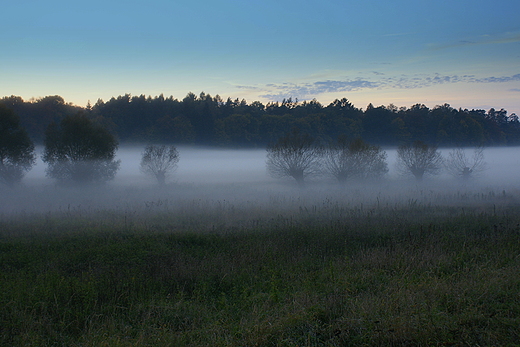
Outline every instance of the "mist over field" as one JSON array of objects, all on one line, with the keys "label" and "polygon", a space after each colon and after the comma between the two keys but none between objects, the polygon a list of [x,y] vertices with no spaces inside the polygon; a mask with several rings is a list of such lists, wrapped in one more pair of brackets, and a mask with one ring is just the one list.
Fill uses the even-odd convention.
[{"label": "mist over field", "polygon": [[[484,154],[488,167],[479,177],[464,183],[446,174],[426,178],[420,184],[412,178],[400,177],[395,169],[396,149],[386,149],[389,172],[383,180],[358,183],[351,182],[344,186],[338,185],[333,178],[325,177],[309,178],[305,188],[299,189],[292,179],[275,179],[268,176],[265,165],[266,152],[262,149],[239,150],[193,147],[179,147],[180,159],[177,170],[167,182],[166,187],[159,187],[154,179],[141,173],[139,167],[143,146],[121,146],[117,153],[117,159],[121,160],[121,166],[114,180],[100,186],[63,187],[45,176],[45,165],[41,160],[42,148],[37,148],[38,159],[37,164],[24,178],[22,186],[13,188],[0,187],[0,213],[16,213],[66,211],[80,211],[84,213],[106,209],[114,211],[133,211],[150,210],[150,206],[171,208],[196,202],[210,204],[227,203],[243,208],[262,209],[272,208],[272,212],[304,206],[314,206],[325,201],[337,201],[348,205],[381,203],[404,202],[414,199],[424,203],[451,203],[455,204],[474,203],[470,197],[481,196],[490,199],[500,199],[508,203],[520,201],[520,184],[518,177],[520,170],[520,147],[485,148]],[[451,149],[441,147],[440,151],[445,159]],[[467,156],[472,156],[472,149],[466,149]]]},{"label": "mist over field", "polygon": [[[500,345],[505,341],[513,346],[518,340],[518,290],[520,218],[518,214],[520,195],[518,148],[490,148],[484,151],[489,168],[481,177],[465,182],[444,174],[419,181],[396,175],[396,149],[387,149],[389,172],[385,179],[340,185],[331,178],[317,177],[301,187],[292,179],[275,180],[267,175],[264,150],[231,150],[181,147],[178,170],[164,187],[139,172],[142,147],[122,147],[117,154],[122,166],[114,180],[103,185],[65,186],[45,177],[45,165],[40,162],[19,187],[0,186],[0,236],[2,252],[0,292],[4,293],[0,321],[8,334],[0,334],[1,345],[28,345],[22,342],[39,339],[33,345],[77,345],[76,341],[93,341],[88,345],[117,344],[124,340],[135,345],[213,345],[279,345],[282,339],[292,345],[385,345],[402,346],[451,345],[458,340],[470,345]],[[441,148],[444,158],[451,150]]]}]

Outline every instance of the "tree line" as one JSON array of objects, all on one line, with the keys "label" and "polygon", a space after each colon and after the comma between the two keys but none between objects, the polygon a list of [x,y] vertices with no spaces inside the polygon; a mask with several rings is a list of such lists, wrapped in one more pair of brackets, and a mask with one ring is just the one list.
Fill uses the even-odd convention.
[{"label": "tree line", "polygon": [[[369,144],[359,138],[349,140],[345,137],[339,137],[337,141],[325,144],[321,143],[307,133],[301,133],[297,128],[266,147],[267,157],[266,164],[269,174],[276,178],[293,178],[299,186],[304,186],[307,177],[329,176],[335,178],[339,183],[344,184],[348,182],[379,179],[388,172],[387,153],[379,146]],[[467,156],[465,148],[457,147],[450,152],[447,158],[443,158],[437,147],[418,140],[412,143],[400,145],[397,149],[397,158],[396,167],[399,173],[404,176],[413,176],[417,181],[421,181],[424,176],[439,174],[443,168],[451,175],[464,180],[469,180],[488,168],[483,153],[483,147],[476,147],[472,156]]]},{"label": "tree line", "polygon": [[[298,128],[294,129],[267,146],[267,169],[271,176],[278,178],[292,177],[302,187],[307,176],[327,175],[335,177],[341,184],[353,179],[358,180],[379,178],[388,172],[386,153],[380,146],[368,144],[361,138],[350,139],[346,136],[340,136],[335,142],[323,143],[307,133],[302,133]],[[46,174],[61,183],[72,184],[98,183],[108,181],[114,178],[121,162],[115,159],[118,142],[115,136],[99,123],[92,120],[83,113],[71,116],[65,116],[59,123],[53,122],[47,127],[44,140],[45,146],[42,159],[47,165]],[[397,150],[397,168],[404,174],[411,174],[418,180],[422,180],[423,176],[429,174],[437,174],[444,165],[452,175],[467,179],[486,168],[481,147],[476,149],[472,160],[467,159],[463,148],[452,151],[448,160],[443,159],[435,146],[416,141],[411,144],[401,144]],[[0,182],[11,186],[19,183],[34,164],[36,158],[34,145],[15,113],[4,105],[0,104]],[[164,185],[168,176],[175,171],[180,157],[175,145],[147,145],[142,155],[140,168],[143,173],[154,177],[160,185]]]},{"label": "tree line", "polygon": [[279,102],[262,103],[257,101],[250,103],[243,99],[223,99],[217,95],[189,93],[181,100],[161,95],[154,97],[123,95],[114,97],[107,101],[99,100],[93,105],[89,104],[84,108],[68,103],[60,96],[49,96],[38,99],[26,101],[17,96],[3,97],[0,102],[20,117],[21,124],[35,144],[44,143],[45,132],[49,124],[61,121],[64,117],[82,113],[115,135],[122,142],[192,144],[243,147],[263,147],[276,141],[294,128],[298,129],[323,142],[332,142],[342,135],[352,139],[359,138],[376,145],[398,145],[420,141],[440,146],[511,145],[520,144],[520,122],[517,114],[509,114],[505,109],[456,109],[447,104],[429,108],[422,104],[405,107],[368,105],[364,110],[356,107],[345,98],[335,100],[326,106],[315,100],[299,102],[290,98]]},{"label": "tree line", "polygon": [[[62,184],[72,185],[98,183],[106,182],[114,178],[120,166],[120,160],[115,160],[116,152],[119,144],[115,136],[100,124],[90,119],[83,113],[71,116],[66,116],[59,122],[54,122],[49,125],[45,133],[42,161],[47,164],[46,175]],[[31,170],[36,160],[35,147],[27,132],[20,124],[19,117],[10,109],[0,103],[0,183],[10,186],[20,183],[27,172]],[[160,185],[164,185],[167,177],[175,170],[179,159],[178,152],[174,145],[147,145],[143,153],[140,168],[143,173],[155,177]]]}]

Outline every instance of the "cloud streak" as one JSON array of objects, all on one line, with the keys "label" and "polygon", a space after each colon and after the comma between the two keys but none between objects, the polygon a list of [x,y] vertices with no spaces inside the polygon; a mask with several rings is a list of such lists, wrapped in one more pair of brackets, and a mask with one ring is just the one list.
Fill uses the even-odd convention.
[{"label": "cloud streak", "polygon": [[342,81],[334,80],[319,81],[311,83],[298,84],[290,83],[285,83],[278,85],[271,84],[267,86],[271,92],[261,95],[261,97],[277,100],[285,98],[293,97],[304,100],[318,95],[327,93],[346,92],[354,91],[364,89],[375,89],[381,87],[381,82],[365,80],[366,79],[355,79],[353,80],[346,80]]},{"label": "cloud streak", "polygon": [[[473,75],[446,75],[438,74],[428,75],[424,74],[418,75],[403,75],[388,77],[381,77],[384,75],[376,74],[379,79],[361,78],[338,80],[330,80],[301,83],[291,83],[269,84],[262,87],[256,86],[238,86],[236,88],[261,90],[264,93],[259,96],[272,100],[280,100],[290,98],[297,98],[301,100],[306,100],[314,98],[319,95],[328,93],[349,92],[363,90],[406,89],[413,89],[424,88],[442,84],[467,83],[503,83],[520,81],[520,74],[516,74],[509,76],[502,76],[498,77],[492,76],[480,78]],[[516,91],[520,89],[511,89]]]},{"label": "cloud streak", "polygon": [[506,33],[502,35],[498,36],[483,36],[474,40],[462,40],[453,43],[440,45],[431,45],[431,50],[440,50],[449,48],[453,48],[469,46],[484,45],[505,44],[512,43],[516,43],[520,42],[520,34],[516,32],[514,33]]}]

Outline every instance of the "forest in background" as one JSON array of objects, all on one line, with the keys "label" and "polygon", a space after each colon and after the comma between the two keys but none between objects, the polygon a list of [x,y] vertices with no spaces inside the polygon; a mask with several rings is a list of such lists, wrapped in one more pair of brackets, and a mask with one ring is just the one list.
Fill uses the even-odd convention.
[{"label": "forest in background", "polygon": [[134,96],[127,94],[112,98],[106,102],[100,99],[93,105],[82,107],[67,103],[61,96],[55,95],[27,101],[18,96],[1,97],[0,102],[13,110],[20,118],[22,125],[36,144],[42,144],[45,132],[49,124],[60,121],[63,117],[83,112],[118,136],[120,143],[167,143],[238,147],[264,147],[278,139],[295,127],[324,142],[330,142],[341,136],[352,138],[361,138],[372,144],[393,146],[418,140],[439,146],[520,145],[520,121],[516,114],[509,114],[505,109],[455,109],[448,104],[440,105],[430,108],[422,104],[416,104],[410,107],[384,106],[374,106],[370,103],[364,110],[356,107],[345,98],[337,99],[326,106],[315,100],[301,102],[289,98],[279,102],[270,102],[266,104],[256,101],[249,103],[245,99],[224,100],[219,96],[212,96],[203,92],[198,95],[190,92],[181,100],[161,95],[154,97],[142,95]]}]

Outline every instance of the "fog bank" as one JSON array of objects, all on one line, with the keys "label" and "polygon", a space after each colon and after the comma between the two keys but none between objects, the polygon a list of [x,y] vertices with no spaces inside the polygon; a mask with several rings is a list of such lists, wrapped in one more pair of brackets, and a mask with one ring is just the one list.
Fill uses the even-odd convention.
[{"label": "fog bank", "polygon": [[[121,147],[117,154],[117,159],[121,160],[121,167],[115,179],[102,186],[64,187],[45,177],[45,165],[39,157],[37,165],[27,174],[22,186],[13,188],[0,186],[0,213],[15,213],[65,211],[81,211],[85,213],[102,210],[123,211],[145,210],[152,206],[201,203],[214,204],[221,202],[254,208],[276,207],[282,209],[285,201],[286,205],[310,206],[333,200],[343,204],[363,204],[405,202],[414,199],[422,203],[463,204],[465,199],[474,203],[487,199],[489,203],[517,203],[520,187],[517,177],[520,170],[520,147],[487,148],[484,153],[489,168],[477,179],[464,183],[445,174],[427,178],[421,183],[397,175],[395,168],[396,150],[387,149],[389,172],[385,178],[376,182],[351,183],[343,187],[330,178],[325,177],[308,180],[306,187],[300,190],[291,179],[279,180],[268,177],[265,166],[265,150],[230,150],[184,147],[179,147],[180,159],[177,171],[173,174],[166,187],[158,187],[155,180],[140,173],[139,164],[143,147]],[[451,149],[440,149],[445,158]],[[39,155],[43,148],[38,148]],[[467,155],[473,154],[468,150]]]}]

